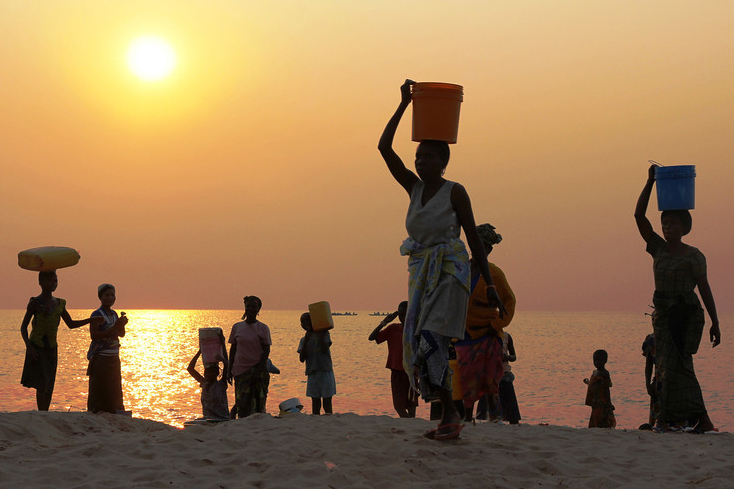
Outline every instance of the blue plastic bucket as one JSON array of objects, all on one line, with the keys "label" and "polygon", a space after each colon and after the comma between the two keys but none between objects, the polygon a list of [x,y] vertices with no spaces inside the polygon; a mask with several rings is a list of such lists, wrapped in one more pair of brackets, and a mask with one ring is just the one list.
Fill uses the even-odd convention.
[{"label": "blue plastic bucket", "polygon": [[695,165],[680,165],[676,166],[657,167],[655,171],[658,205],[659,211],[685,209],[695,209],[695,175],[696,177]]}]

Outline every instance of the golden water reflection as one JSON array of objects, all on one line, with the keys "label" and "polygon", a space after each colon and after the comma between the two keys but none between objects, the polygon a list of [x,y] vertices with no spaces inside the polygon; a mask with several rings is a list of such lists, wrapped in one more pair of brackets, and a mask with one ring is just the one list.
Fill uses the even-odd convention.
[{"label": "golden water reflection", "polygon": [[[587,425],[590,409],[583,405],[586,387],[581,380],[593,371],[591,355],[597,347],[609,351],[608,367],[613,380],[612,396],[619,428],[635,428],[646,421],[648,400],[644,387],[644,359],[639,348],[650,327],[649,319],[641,314],[597,313],[519,313],[508,330],[513,336],[518,358],[512,369],[516,376],[515,386],[524,423],[546,423],[581,427]],[[208,310],[126,310],[129,319],[126,336],[120,341],[125,406],[137,416],[178,426],[201,415],[200,388],[185,369],[198,348],[198,328],[219,326],[228,337],[232,324],[240,320],[242,311]],[[387,345],[375,345],[366,338],[381,319],[359,311],[357,316],[335,317],[336,328],[331,332],[333,362],[337,384],[334,411],[395,416],[391,401],[389,372],[385,367]],[[299,324],[300,311],[264,311],[259,318],[270,327],[273,343],[270,357],[282,373],[271,377],[267,411],[276,415],[278,403],[290,397],[299,397],[309,413],[311,404],[305,396],[306,378],[296,350],[303,332]],[[59,368],[51,410],[85,410],[87,397],[86,354],[89,343],[88,327],[69,330],[62,325],[59,334]],[[728,360],[734,351],[734,342],[728,342],[712,350],[705,338],[694,361],[709,412],[715,424],[727,431],[734,429],[734,407],[731,401],[734,382],[728,374]],[[0,411],[35,410],[34,392],[19,385],[24,351],[18,330],[24,311],[0,311],[0,340],[5,346],[6,360],[0,364]],[[427,418],[430,410],[424,403],[418,409],[418,416]],[[73,318],[87,317],[91,311],[71,310]],[[722,325],[732,324],[732,315],[722,315]],[[230,407],[234,399],[234,388],[229,388]]]}]

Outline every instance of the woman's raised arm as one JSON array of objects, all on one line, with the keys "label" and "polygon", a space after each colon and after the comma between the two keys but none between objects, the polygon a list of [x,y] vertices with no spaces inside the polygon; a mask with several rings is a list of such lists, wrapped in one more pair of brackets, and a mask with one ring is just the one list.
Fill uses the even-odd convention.
[{"label": "woman's raised arm", "polygon": [[394,136],[400,121],[404,113],[411,101],[411,86],[415,83],[411,80],[406,80],[401,87],[401,101],[396,111],[387,124],[378,143],[378,148],[392,175],[396,180],[409,194],[418,178],[414,173],[406,168],[403,162],[392,147]]},{"label": "woman's raised arm", "polygon": [[648,179],[638,199],[636,206],[634,215],[639,232],[643,239],[647,242],[652,238],[654,232],[651,223],[646,217],[646,213],[653,185],[655,181],[655,165],[651,165],[648,171]]}]

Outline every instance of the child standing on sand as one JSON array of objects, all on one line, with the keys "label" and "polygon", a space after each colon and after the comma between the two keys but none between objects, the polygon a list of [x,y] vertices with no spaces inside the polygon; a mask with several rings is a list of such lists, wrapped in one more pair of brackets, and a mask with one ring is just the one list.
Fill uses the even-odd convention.
[{"label": "child standing on sand", "polygon": [[646,389],[650,397],[650,407],[648,423],[640,426],[640,429],[647,429],[652,430],[656,425],[660,408],[660,399],[662,392],[662,383],[659,378],[655,364],[656,364],[655,354],[656,354],[654,333],[650,333],[646,337],[642,345],[642,355],[646,357],[645,370],[644,369]]},{"label": "child standing on sand", "polygon": [[[41,295],[30,298],[20,329],[21,335],[26,346],[25,360],[21,380],[21,384],[26,387],[36,389],[36,395],[37,407],[39,411],[48,411],[51,401],[54,388],[58,359],[57,333],[61,318],[70,329],[77,328],[87,324],[91,324],[97,326],[104,322],[104,318],[98,317],[81,320],[72,320],[66,308],[66,300],[52,296],[58,285],[58,280],[56,271],[39,272],[39,284],[41,288]],[[27,327],[31,323],[31,331],[29,336]]]},{"label": "child standing on sand", "polygon": [[[202,414],[204,418],[211,419],[230,419],[230,414],[228,406],[227,389],[227,381],[228,363],[225,358],[220,358],[223,362],[222,376],[220,377],[220,368],[218,363],[205,364],[203,377],[196,369],[196,363],[201,354],[200,348],[189,364],[187,369],[190,374],[201,386],[201,394]],[[221,341],[224,347],[224,337],[222,336]]]},{"label": "child standing on sand", "polygon": [[[414,418],[416,413],[417,397],[411,388],[409,379],[403,367],[403,326],[408,305],[408,301],[403,301],[398,305],[398,310],[386,316],[372,332],[368,339],[379,344],[387,341],[388,349],[388,355],[386,367],[391,370],[391,384],[393,405],[400,418]],[[395,318],[399,318],[399,322],[390,324]]]},{"label": "child standing on sand", "polygon": [[584,379],[584,383],[588,385],[585,404],[592,407],[592,410],[589,422],[589,428],[597,427],[604,428],[614,428],[616,425],[616,420],[613,412],[615,407],[611,404],[610,393],[610,389],[612,382],[609,373],[605,368],[609,356],[605,350],[596,350],[593,355],[593,363],[596,368],[593,372],[590,378]]},{"label": "child standing on sand", "polygon": [[305,372],[308,378],[306,395],[312,399],[312,414],[320,415],[323,400],[324,414],[332,414],[332,398],[336,393],[335,380],[330,352],[331,341],[328,330],[313,331],[310,313],[303,313],[300,319],[301,326],[306,332],[300,342],[297,350],[300,355],[300,361],[306,365]]},{"label": "child standing on sand", "polygon": [[502,359],[504,373],[499,385],[499,391],[498,395],[501,407],[502,418],[512,424],[518,424],[521,417],[513,383],[515,378],[514,374],[511,370],[510,362],[515,362],[517,358],[512,337],[509,333],[502,331],[503,352]]}]

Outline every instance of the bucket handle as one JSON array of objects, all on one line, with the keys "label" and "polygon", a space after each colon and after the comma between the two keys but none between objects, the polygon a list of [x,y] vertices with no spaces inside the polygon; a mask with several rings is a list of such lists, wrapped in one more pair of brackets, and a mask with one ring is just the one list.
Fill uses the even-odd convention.
[{"label": "bucket handle", "polygon": [[650,159],[648,162],[658,167],[664,167],[665,165],[659,163],[654,160]]}]

